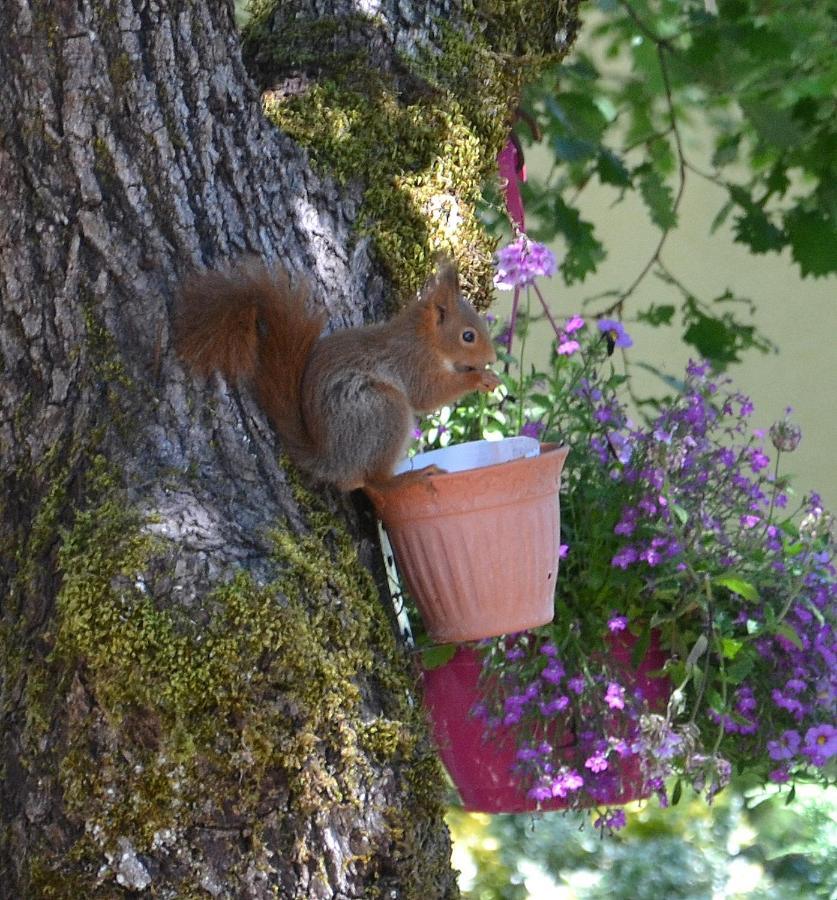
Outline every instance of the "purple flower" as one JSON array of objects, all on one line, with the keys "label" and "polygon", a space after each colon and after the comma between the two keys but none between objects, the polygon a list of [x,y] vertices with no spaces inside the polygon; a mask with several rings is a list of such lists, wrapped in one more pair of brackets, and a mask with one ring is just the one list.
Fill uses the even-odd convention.
[{"label": "purple flower", "polygon": [[581,675],[576,675],[568,680],[567,684],[568,688],[578,695],[582,694],[586,685],[585,677]]},{"label": "purple flower", "polygon": [[539,652],[544,655],[550,657],[557,657],[557,648],[554,642],[550,641],[545,643],[539,648]]},{"label": "purple flower", "polygon": [[603,829],[618,830],[625,827],[627,821],[626,814],[622,809],[608,811],[607,813],[596,818],[593,824],[594,828],[599,829]]},{"label": "purple flower", "polygon": [[551,660],[547,666],[541,673],[541,678],[554,685],[560,684],[565,674],[564,667],[556,660]]},{"label": "purple flower", "polygon": [[549,799],[553,796],[552,793],[551,786],[548,784],[539,783],[532,788],[527,792],[527,796],[531,799],[538,801],[538,802]]},{"label": "purple flower", "polygon": [[605,696],[605,702],[609,708],[614,709],[622,710],[625,706],[624,696],[625,692],[623,686],[611,681],[608,685]]},{"label": "purple flower", "polygon": [[537,276],[551,277],[556,271],[556,259],[552,252],[542,244],[531,240],[523,233],[517,240],[498,251],[494,284],[498,289],[507,290],[531,284]]},{"label": "purple flower", "polygon": [[567,557],[569,550],[569,545],[565,544],[559,544],[559,560]]},{"label": "purple flower", "polygon": [[522,426],[520,430],[520,435],[533,438],[538,439],[545,428],[544,423],[535,421],[527,421]]},{"label": "purple flower", "polygon": [[627,465],[630,461],[633,453],[633,447],[625,436],[618,432],[613,432],[608,435],[608,440],[617,458],[623,465]]},{"label": "purple flower", "polygon": [[651,566],[659,565],[663,560],[663,555],[658,549],[652,546],[652,547],[647,548],[639,554],[639,558],[647,562]]},{"label": "purple flower", "polygon": [[[801,702],[795,698],[786,696],[778,689],[774,689],[770,692],[775,705],[791,713],[797,722],[801,721],[804,715],[804,708]],[[779,642],[787,641],[788,648],[793,646],[787,639],[780,635],[776,637]]]},{"label": "purple flower", "polygon": [[585,321],[580,315],[575,315],[568,319],[564,326],[564,330],[566,334],[571,334],[580,329],[585,325]]},{"label": "purple flower", "polygon": [[629,565],[637,561],[639,557],[636,549],[633,546],[629,545],[624,547],[615,554],[611,561],[611,565],[618,568],[627,569]]},{"label": "purple flower", "polygon": [[771,759],[778,761],[792,758],[798,750],[801,742],[801,736],[794,730],[787,730],[780,736],[779,740],[767,742],[768,753]]},{"label": "purple flower", "polygon": [[541,701],[539,704],[539,710],[544,717],[549,717],[557,713],[565,711],[569,707],[570,703],[569,697],[564,695],[560,695],[547,702]]},{"label": "purple flower", "polygon": [[611,319],[601,319],[596,323],[599,331],[608,336],[615,346],[619,347],[628,348],[632,346],[633,342],[631,338],[625,330],[621,322]]},{"label": "purple flower", "polygon": [[539,755],[536,749],[529,747],[522,747],[517,750],[516,755],[517,760],[521,762],[533,761],[537,759]]},{"label": "purple flower", "polygon": [[659,804],[661,808],[668,808],[669,802],[664,779],[661,777],[656,777],[648,780],[646,786],[648,790],[654,791],[657,795]]},{"label": "purple flower", "polygon": [[754,449],[750,451],[750,456],[751,470],[756,473],[762,470],[768,466],[770,461],[769,457],[760,449]]},{"label": "purple flower", "polygon": [[802,751],[816,766],[823,766],[833,756],[837,753],[837,729],[827,723],[807,729],[805,736],[805,741]]},{"label": "purple flower", "polygon": [[628,618],[623,615],[614,615],[607,623],[609,629],[611,633],[616,633],[624,631],[627,627],[628,623]]},{"label": "purple flower", "polygon": [[750,514],[740,516],[740,523],[743,528],[750,529],[754,528],[761,520],[759,516]]}]

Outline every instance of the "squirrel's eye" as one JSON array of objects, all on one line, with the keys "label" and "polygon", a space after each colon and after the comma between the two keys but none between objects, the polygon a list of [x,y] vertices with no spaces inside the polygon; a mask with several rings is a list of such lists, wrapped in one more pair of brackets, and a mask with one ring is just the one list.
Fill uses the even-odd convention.
[{"label": "squirrel's eye", "polygon": [[462,334],[462,339],[467,343],[474,343],[476,335],[474,331],[470,330],[465,330]]}]

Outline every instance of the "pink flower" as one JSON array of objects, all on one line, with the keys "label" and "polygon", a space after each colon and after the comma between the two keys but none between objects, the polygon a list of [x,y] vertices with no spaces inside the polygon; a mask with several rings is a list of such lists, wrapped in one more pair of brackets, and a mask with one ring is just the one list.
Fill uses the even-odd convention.
[{"label": "pink flower", "polygon": [[579,342],[573,339],[569,339],[566,335],[562,335],[560,343],[558,344],[556,352],[560,355],[571,355],[580,349],[580,345]]},{"label": "pink flower", "polygon": [[564,332],[567,334],[571,334],[585,326],[585,321],[580,315],[575,315],[568,319],[564,326]]},{"label": "pink flower", "polygon": [[584,783],[583,777],[575,770],[571,770],[558,775],[553,781],[551,787],[552,795],[558,797],[562,798],[566,797],[568,793],[576,791],[580,789]]},{"label": "pink flower", "polygon": [[608,684],[605,697],[605,703],[612,709],[616,709],[620,710],[624,709],[625,704],[624,699],[624,687],[614,682]]},{"label": "pink flower", "polygon": [[621,615],[616,615],[607,622],[608,628],[611,633],[616,633],[624,631],[628,624],[628,617]]},{"label": "pink flower", "polygon": [[585,767],[596,773],[604,771],[608,768],[608,763],[606,757],[601,752],[597,752],[585,761]]}]

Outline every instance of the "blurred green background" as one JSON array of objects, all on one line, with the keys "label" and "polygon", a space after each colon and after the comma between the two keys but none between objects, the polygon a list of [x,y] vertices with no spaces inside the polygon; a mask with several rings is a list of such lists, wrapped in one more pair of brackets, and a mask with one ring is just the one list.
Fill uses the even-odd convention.
[{"label": "blurred green background", "polygon": [[454,866],[459,869],[463,896],[472,900],[673,900],[810,900],[837,897],[837,797],[814,786],[798,786],[794,803],[787,806],[784,795],[771,795],[734,786],[719,795],[712,807],[684,795],[678,806],[660,810],[655,799],[628,807],[628,825],[622,832],[603,838],[578,814],[546,813],[536,816],[467,814],[452,807],[447,818],[454,838]]}]

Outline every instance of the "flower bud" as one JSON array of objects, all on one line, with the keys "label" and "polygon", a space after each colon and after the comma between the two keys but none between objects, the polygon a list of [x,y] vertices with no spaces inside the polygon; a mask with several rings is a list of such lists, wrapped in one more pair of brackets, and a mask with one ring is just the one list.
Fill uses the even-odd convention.
[{"label": "flower bud", "polygon": [[776,449],[785,452],[792,452],[797,448],[800,442],[802,434],[801,429],[786,418],[774,423],[769,430],[769,434],[772,442]]}]

